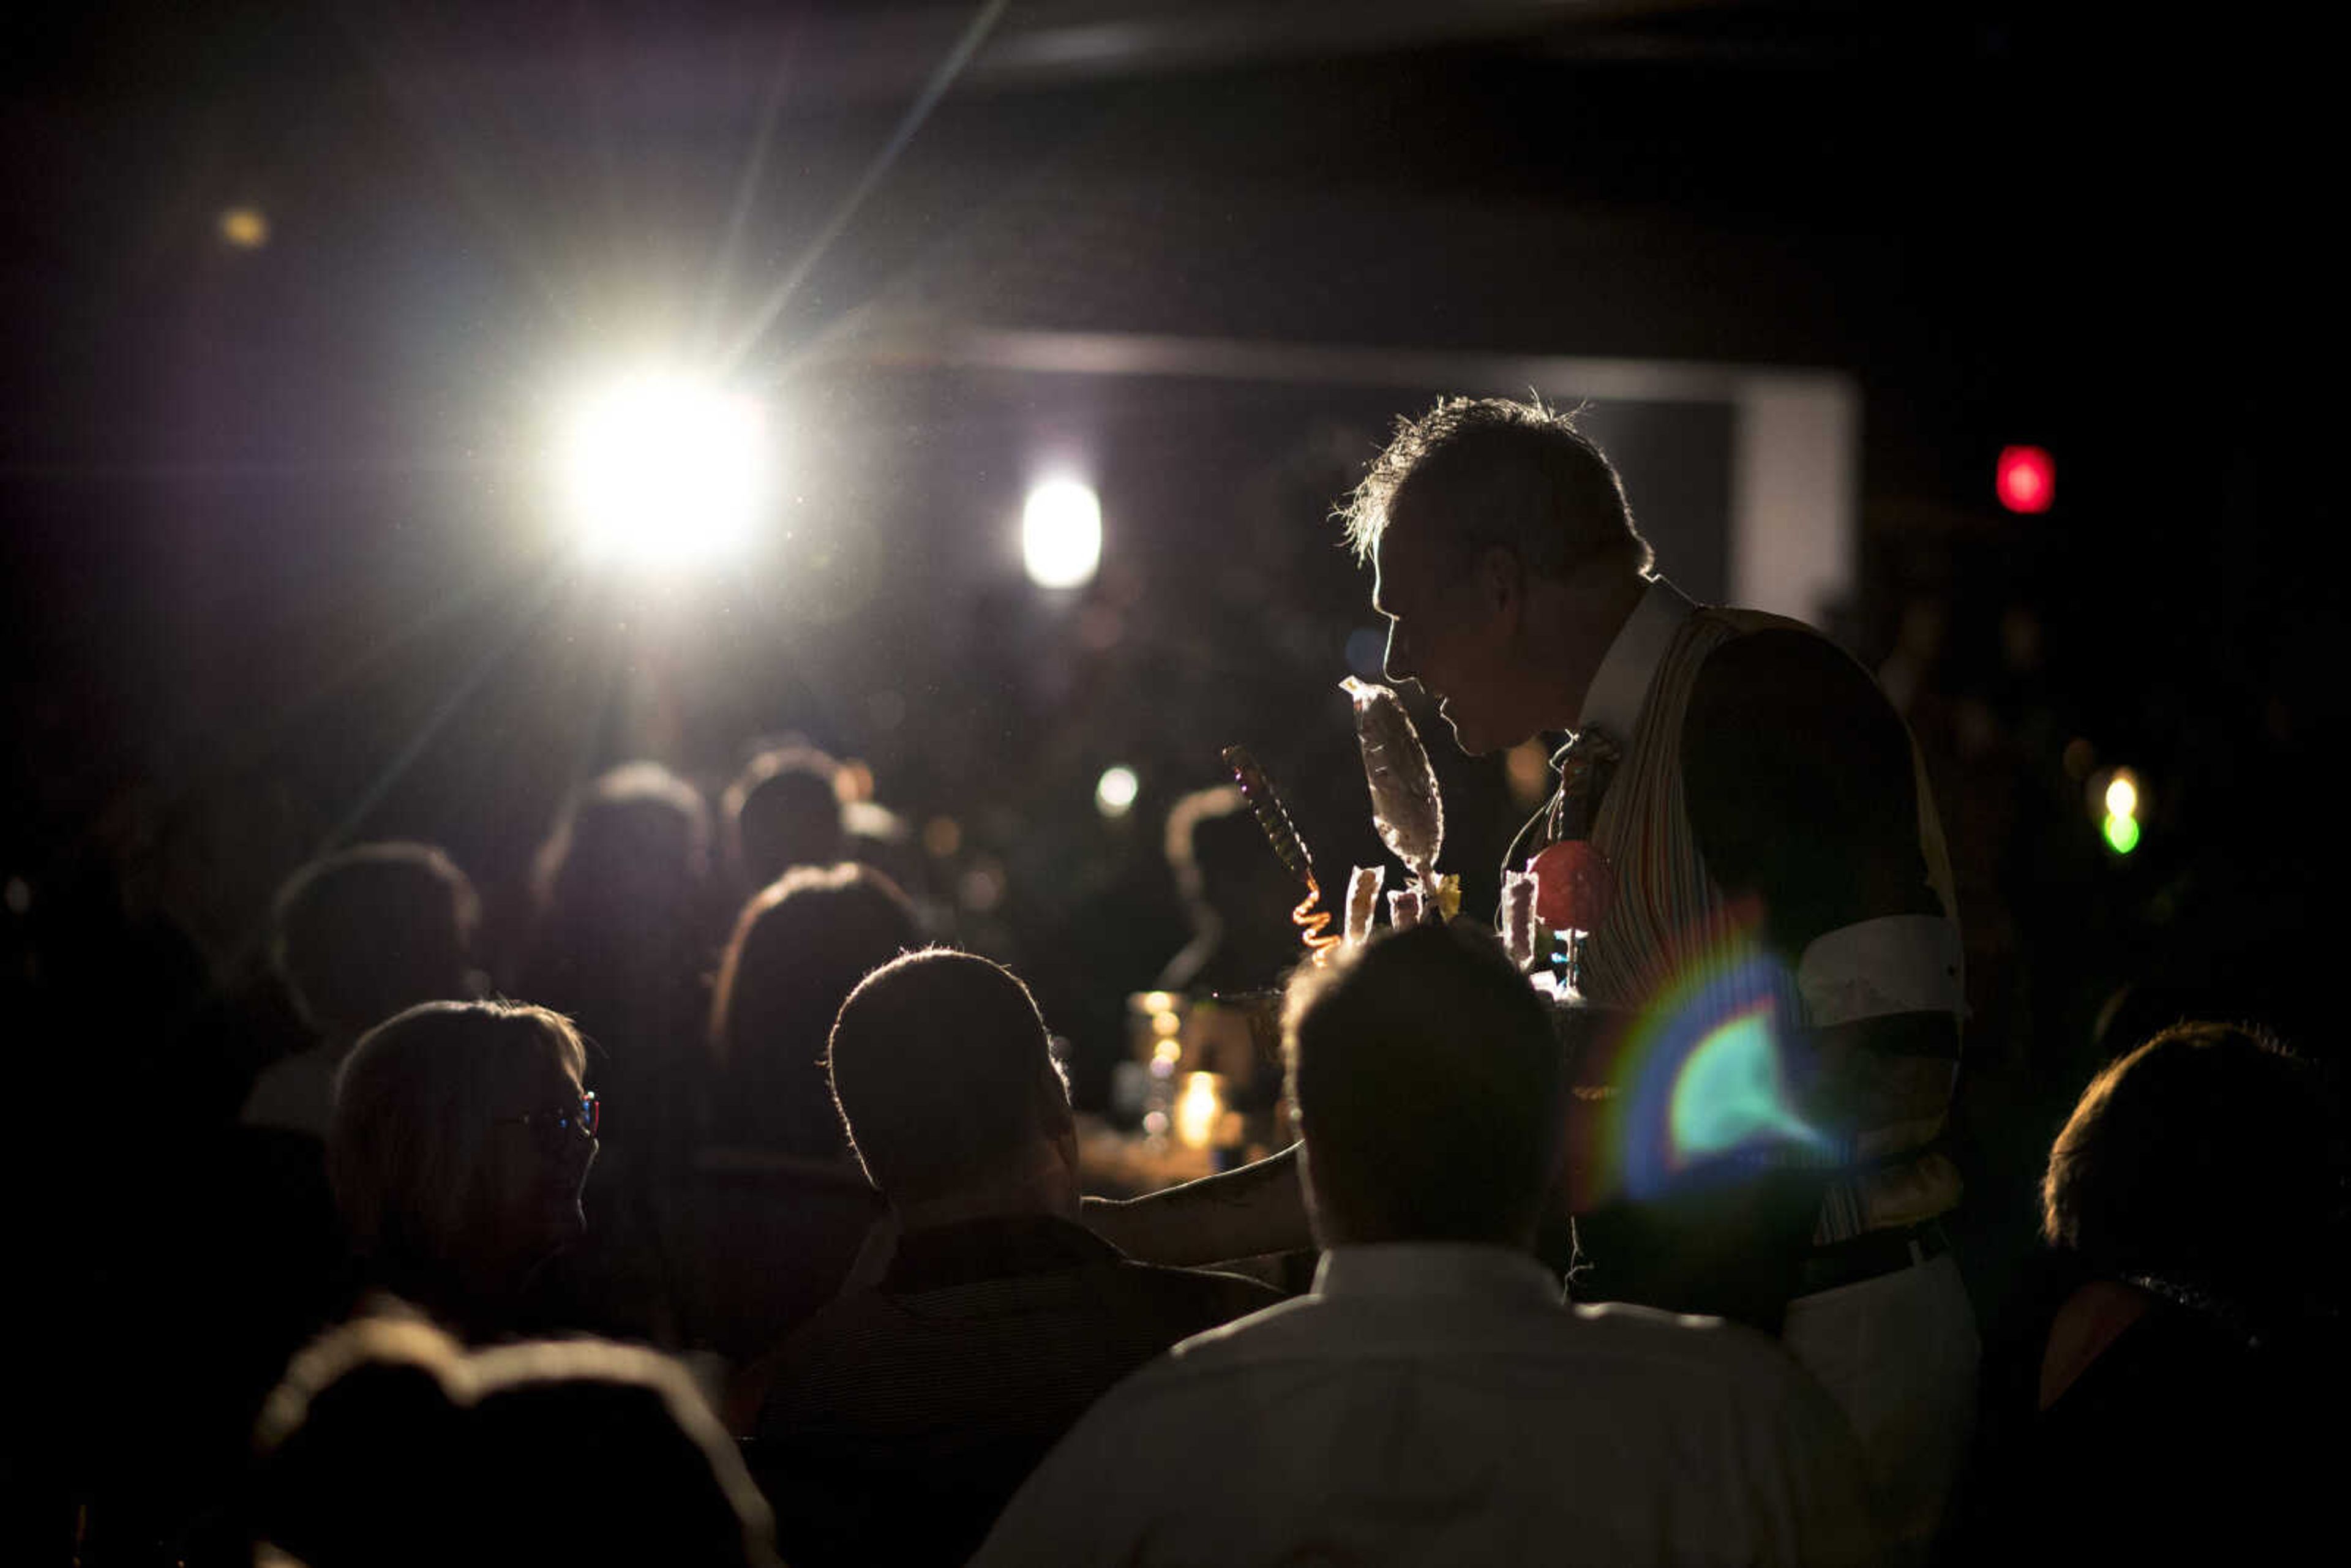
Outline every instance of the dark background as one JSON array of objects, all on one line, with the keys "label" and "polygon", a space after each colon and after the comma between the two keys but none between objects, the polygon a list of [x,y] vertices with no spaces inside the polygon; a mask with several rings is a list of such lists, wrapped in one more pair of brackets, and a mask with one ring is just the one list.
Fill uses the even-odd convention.
[{"label": "dark background", "polygon": [[[923,4],[106,5],[10,12],[0,142],[0,617],[8,743],[0,840],[16,996],[106,983],[113,956],[71,949],[72,913],[99,883],[193,937],[216,978],[247,968],[267,890],[330,838],[416,836],[445,842],[485,887],[496,945],[511,941],[526,862],[567,789],[610,762],[653,754],[715,789],[757,736],[795,732],[872,766],[881,799],[915,823],[954,819],[961,843],[921,872],[956,937],[1016,964],[1095,1070],[1113,1049],[1118,1005],[1184,938],[1157,848],[1159,817],[1236,740],[1259,750],[1327,865],[1375,860],[1338,679],[1368,593],[1326,519],[1393,418],[1444,390],[946,368],[877,348],[963,326],[1810,367],[1848,373],[1864,392],[1856,588],[1829,627],[1896,688],[1928,755],[1959,862],[1975,1006],[1964,1116],[1980,1191],[2014,1212],[2051,1126],[2095,1060],[2098,1009],[2130,980],[2307,1030],[2334,910],[2338,507],[2314,476],[2336,356],[2314,51],[2275,22],[2204,16],[2185,30],[2107,8],[1863,4],[1475,4],[1013,5],[854,209],[846,204],[976,10]],[[737,344],[778,281],[806,272],[737,363],[785,409],[790,504],[753,562],[676,585],[579,571],[559,550],[538,475],[552,401],[584,366]],[[1640,511],[1700,539],[1721,528],[1723,410],[1600,409]],[[1019,575],[1012,526],[1033,465],[1065,447],[1090,458],[1110,535],[1101,578],[1077,595],[1040,595]],[[1447,859],[1479,895],[1518,815],[1499,766],[1435,747],[1455,827]],[[46,1041],[178,1084],[197,1079],[168,1017]],[[2147,838],[2126,861],[2100,843],[2082,771],[2120,762],[2145,779]],[[2055,454],[2055,509],[2019,518],[1993,501],[1994,455],[2020,441]],[[1098,818],[1092,783],[1115,760],[1144,779],[1131,818]],[[245,203],[268,216],[266,246],[225,246],[218,214]]]}]

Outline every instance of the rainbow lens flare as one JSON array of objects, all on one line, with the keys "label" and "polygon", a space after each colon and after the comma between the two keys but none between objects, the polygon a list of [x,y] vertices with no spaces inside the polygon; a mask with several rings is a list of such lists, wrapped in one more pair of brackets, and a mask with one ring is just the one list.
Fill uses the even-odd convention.
[{"label": "rainbow lens flare", "polygon": [[1800,1110],[1802,1088],[1811,1076],[1811,1049],[1792,977],[1782,965],[1734,939],[1689,965],[1681,979],[1642,1013],[1607,1052],[1605,1108],[1596,1130],[1604,1186],[1636,1200],[1655,1198],[1802,1151],[1824,1152],[1832,1142]]}]

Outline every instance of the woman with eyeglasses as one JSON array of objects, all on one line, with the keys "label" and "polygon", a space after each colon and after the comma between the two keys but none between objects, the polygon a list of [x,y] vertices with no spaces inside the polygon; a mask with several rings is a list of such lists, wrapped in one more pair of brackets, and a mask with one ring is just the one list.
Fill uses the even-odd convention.
[{"label": "woman with eyeglasses", "polygon": [[366,1285],[407,1301],[467,1339],[488,1339],[521,1328],[528,1291],[545,1264],[585,1233],[580,1192],[597,1148],[600,1105],[583,1088],[584,1048],[579,1033],[564,1017],[545,1008],[504,1002],[432,1002],[408,1009],[363,1035],[341,1071],[327,1141],[329,1176]]}]

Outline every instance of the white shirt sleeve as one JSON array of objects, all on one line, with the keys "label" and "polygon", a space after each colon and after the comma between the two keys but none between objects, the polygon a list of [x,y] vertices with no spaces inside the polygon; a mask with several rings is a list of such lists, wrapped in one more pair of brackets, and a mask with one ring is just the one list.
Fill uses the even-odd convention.
[{"label": "white shirt sleeve", "polygon": [[1901,1013],[1941,1011],[1959,1016],[1963,1010],[1962,957],[1959,933],[1954,923],[1939,915],[1896,915],[1863,921],[1825,933],[1806,947],[1798,965],[1797,984],[1811,1023],[1823,1028]]}]

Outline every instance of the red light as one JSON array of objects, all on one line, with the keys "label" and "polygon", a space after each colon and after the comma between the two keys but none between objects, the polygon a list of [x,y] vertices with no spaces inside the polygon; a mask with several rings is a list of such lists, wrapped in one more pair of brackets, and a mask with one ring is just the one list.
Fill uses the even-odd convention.
[{"label": "red light", "polygon": [[2002,505],[2011,511],[2023,514],[2038,514],[2049,511],[2053,498],[2053,463],[2047,450],[2032,446],[2007,446],[2001,451],[1997,465],[1996,491]]}]

